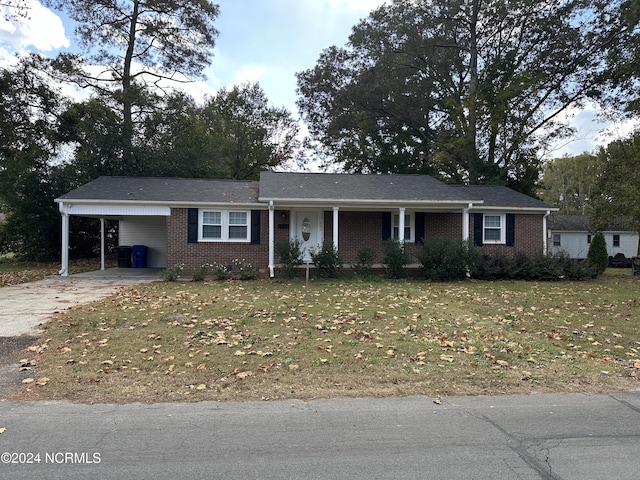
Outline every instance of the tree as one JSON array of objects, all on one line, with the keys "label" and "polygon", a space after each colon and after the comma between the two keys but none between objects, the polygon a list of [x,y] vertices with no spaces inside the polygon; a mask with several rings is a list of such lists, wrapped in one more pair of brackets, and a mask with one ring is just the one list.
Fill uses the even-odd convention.
[{"label": "tree", "polygon": [[594,212],[592,219],[592,227],[597,230],[604,230],[606,226],[613,222],[620,226],[640,233],[640,168],[640,130],[626,139],[613,142],[608,145],[599,149],[597,155],[602,164],[602,171],[598,179],[593,200]]},{"label": "tree", "polygon": [[55,252],[59,251],[59,218],[53,200],[60,193],[52,180],[56,169],[49,164],[56,151],[56,120],[61,107],[59,94],[38,76],[33,74],[30,58],[22,60],[14,70],[3,69],[0,73],[0,210],[8,215],[0,230],[0,251],[6,252],[10,251],[22,257],[34,260],[50,259]]},{"label": "tree", "polygon": [[194,99],[179,91],[159,100],[161,107],[147,117],[143,123],[141,135],[145,146],[141,150],[144,168],[142,175],[151,176],[186,177],[197,178],[224,178],[226,172],[221,160],[217,157],[213,138],[202,113],[203,107],[196,104]]},{"label": "tree", "polygon": [[221,90],[207,102],[200,113],[212,146],[212,154],[221,164],[224,171],[224,177],[239,180],[254,179],[258,178],[260,171],[281,166],[287,162],[293,160],[299,147],[297,122],[293,119],[289,111],[283,108],[270,107],[264,93],[258,84],[246,84],[227,90]]},{"label": "tree", "polygon": [[4,7],[4,17],[6,21],[10,21],[15,20],[21,18],[25,18],[28,16],[30,7],[27,0],[0,0],[0,7]]},{"label": "tree", "polygon": [[587,254],[587,260],[596,270],[598,274],[602,274],[605,270],[608,264],[608,253],[604,236],[602,232],[596,232],[593,237]]},{"label": "tree", "polygon": [[600,96],[596,73],[602,73],[606,51],[618,42],[629,28],[620,18],[620,0],[612,2],[596,0],[487,0],[396,0],[374,11],[354,28],[346,48],[330,47],[322,53],[315,67],[298,74],[299,107],[312,135],[344,170],[366,172],[430,173],[454,183],[502,183],[527,193],[533,192],[540,168],[538,151],[555,139],[571,133],[568,127],[560,122],[560,114],[588,98]]},{"label": "tree", "polygon": [[542,188],[539,194],[541,199],[560,208],[560,213],[566,215],[583,215],[591,213],[591,199],[594,192],[596,183],[600,174],[600,161],[598,156],[586,153],[577,156],[557,158],[546,162],[543,169],[543,175],[541,183]]},{"label": "tree", "polygon": [[[75,31],[80,46],[87,55],[61,54],[53,64],[69,80],[84,88],[89,88],[103,96],[120,109],[121,121],[122,156],[120,174],[136,174],[141,170],[135,147],[135,124],[146,111],[153,110],[156,89],[165,87],[172,82],[185,82],[202,76],[203,69],[209,63],[217,32],[212,23],[218,15],[218,7],[207,0],[44,0],[45,5],[64,11],[78,24]],[[101,66],[99,73],[89,67],[93,64]]]},{"label": "tree", "polygon": [[602,90],[608,94],[609,101],[619,110],[626,111],[628,115],[637,116],[640,112],[640,37],[638,33],[640,26],[640,0],[625,0],[620,7],[621,15],[621,20],[626,26],[623,32],[623,38],[608,49],[607,67],[599,79],[602,85]]}]

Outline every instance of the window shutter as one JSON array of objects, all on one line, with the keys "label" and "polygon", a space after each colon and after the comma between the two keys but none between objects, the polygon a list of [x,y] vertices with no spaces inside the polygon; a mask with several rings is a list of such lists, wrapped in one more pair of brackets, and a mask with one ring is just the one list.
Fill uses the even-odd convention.
[{"label": "window shutter", "polygon": [[506,246],[514,246],[515,240],[515,214],[506,214]]},{"label": "window shutter", "polygon": [[261,222],[260,223],[261,217],[261,212],[258,210],[251,210],[251,244],[256,245],[260,245],[260,238],[261,234],[260,230]]},{"label": "window shutter", "polygon": [[474,231],[474,246],[483,246],[483,213],[475,213],[474,216],[473,233]]},{"label": "window shutter", "polygon": [[392,217],[390,212],[382,212],[382,240],[384,241],[389,240],[392,236],[392,232],[391,227]]},{"label": "window shutter", "polygon": [[425,232],[425,212],[415,212],[415,243],[422,245],[424,244]]},{"label": "window shutter", "polygon": [[198,208],[188,208],[188,236],[187,243],[197,243],[198,239]]}]

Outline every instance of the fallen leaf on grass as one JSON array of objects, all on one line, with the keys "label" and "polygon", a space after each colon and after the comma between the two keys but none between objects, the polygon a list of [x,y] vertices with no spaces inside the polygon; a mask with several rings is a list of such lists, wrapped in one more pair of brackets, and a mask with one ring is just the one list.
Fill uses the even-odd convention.
[{"label": "fallen leaf on grass", "polygon": [[241,380],[249,377],[253,375],[252,371],[243,371],[245,372],[240,372],[235,375],[237,379]]},{"label": "fallen leaf on grass", "polygon": [[22,380],[22,383],[25,384],[29,384],[34,382],[35,381],[34,379],[29,377],[30,378],[26,378]]},{"label": "fallen leaf on grass", "polygon": [[42,377],[37,380],[37,384],[41,386],[47,385],[50,379],[46,377]]},{"label": "fallen leaf on grass", "polygon": [[0,434],[4,433],[6,430],[6,428],[4,427],[0,427]]}]

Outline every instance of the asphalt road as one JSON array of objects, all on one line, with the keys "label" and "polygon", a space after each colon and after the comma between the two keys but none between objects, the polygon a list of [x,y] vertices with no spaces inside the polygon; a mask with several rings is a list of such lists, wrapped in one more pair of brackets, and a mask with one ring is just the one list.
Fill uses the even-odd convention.
[{"label": "asphalt road", "polygon": [[427,397],[384,399],[350,399],[241,403],[215,403],[132,405],[81,405],[41,402],[0,402],[0,446],[0,478],[16,480],[37,478],[58,479],[309,479],[476,479],[480,480],[549,479],[561,480],[640,479],[640,392],[606,395],[542,395],[491,397],[444,398],[439,406]]}]

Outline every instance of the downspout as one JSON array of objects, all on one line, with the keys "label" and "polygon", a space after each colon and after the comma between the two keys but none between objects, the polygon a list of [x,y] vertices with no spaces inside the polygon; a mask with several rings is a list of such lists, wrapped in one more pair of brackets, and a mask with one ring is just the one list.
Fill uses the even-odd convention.
[{"label": "downspout", "polygon": [[100,218],[101,229],[100,244],[100,249],[101,267],[101,271],[105,271],[105,220],[104,218]]},{"label": "downspout", "polygon": [[335,206],[333,208],[333,229],[332,236],[334,247],[337,251],[338,249],[339,227],[338,223],[339,219],[339,207]]},{"label": "downspout", "polygon": [[268,211],[269,225],[268,246],[269,250],[268,255],[269,256],[268,261],[269,277],[273,279],[275,275],[274,269],[275,257],[275,234],[274,230],[275,226],[274,213],[274,206],[273,201],[269,201]]},{"label": "downspout", "polygon": [[547,219],[550,214],[550,210],[547,210],[546,214],[543,217],[543,251],[545,255],[548,255],[548,248],[547,227]]}]

